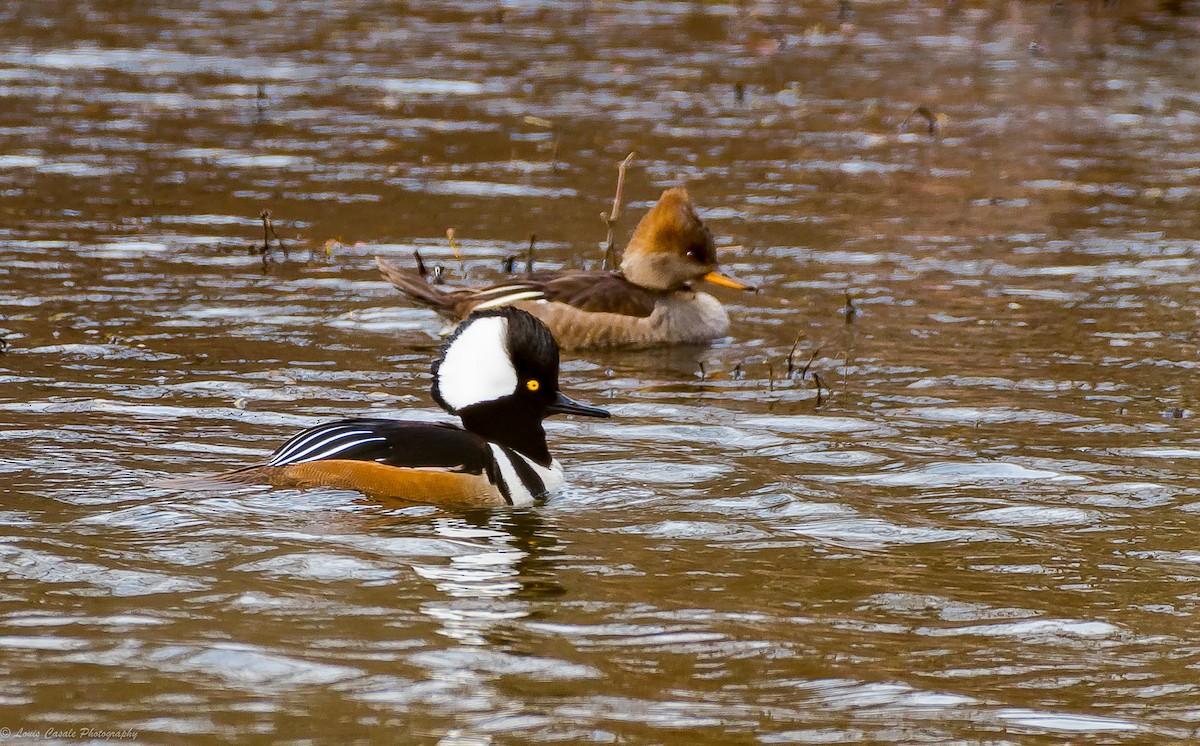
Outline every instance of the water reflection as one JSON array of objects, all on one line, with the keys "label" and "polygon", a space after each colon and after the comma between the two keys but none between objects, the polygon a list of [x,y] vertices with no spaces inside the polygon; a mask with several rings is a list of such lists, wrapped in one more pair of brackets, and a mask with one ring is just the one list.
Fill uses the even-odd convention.
[{"label": "water reflection", "polygon": [[[559,541],[557,533],[538,510],[470,511],[457,515],[443,515],[439,510],[418,509],[434,532],[461,550],[446,557],[447,563],[413,562],[411,566],[417,575],[430,581],[449,600],[423,603],[421,611],[440,623],[440,633],[463,644],[478,645],[503,645],[512,622],[530,616],[532,607],[525,602],[556,598],[567,592],[557,579],[553,562]],[[373,533],[398,535],[410,530],[415,519],[405,516],[398,525],[393,517],[380,515],[367,520]]]}]

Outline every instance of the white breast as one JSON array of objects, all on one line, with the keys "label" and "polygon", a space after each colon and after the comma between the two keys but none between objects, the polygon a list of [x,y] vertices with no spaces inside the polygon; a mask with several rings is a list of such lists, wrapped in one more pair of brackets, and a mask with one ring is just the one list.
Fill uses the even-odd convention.
[{"label": "white breast", "polygon": [[662,338],[677,343],[706,343],[723,336],[727,333],[729,325],[728,313],[716,298],[704,292],[688,293],[675,293],[660,301],[649,321],[657,328]]}]

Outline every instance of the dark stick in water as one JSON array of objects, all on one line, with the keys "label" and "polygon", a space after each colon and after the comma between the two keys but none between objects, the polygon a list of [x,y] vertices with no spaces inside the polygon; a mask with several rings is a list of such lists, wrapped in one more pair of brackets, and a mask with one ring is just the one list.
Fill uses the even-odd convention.
[{"label": "dark stick in water", "polygon": [[908,122],[916,115],[924,119],[927,124],[927,131],[929,135],[936,135],[940,128],[940,121],[937,116],[927,107],[923,105],[915,108],[901,124],[901,130],[907,129]]},{"label": "dark stick in water", "polygon": [[816,356],[820,353],[820,348],[815,348],[812,352],[807,362],[801,370],[800,376],[803,381],[814,361]]},{"label": "dark stick in water", "polygon": [[794,367],[793,362],[795,353],[800,342],[804,335],[803,330],[797,334],[797,335],[786,359],[786,377],[791,379]]},{"label": "dark stick in water", "polygon": [[268,265],[268,257],[270,250],[270,238],[274,237],[278,245],[279,249],[283,251],[285,260],[289,258],[289,253],[287,248],[275,230],[273,223],[271,211],[268,209],[263,209],[260,214],[263,224],[263,244],[260,250],[262,258],[264,271]]}]

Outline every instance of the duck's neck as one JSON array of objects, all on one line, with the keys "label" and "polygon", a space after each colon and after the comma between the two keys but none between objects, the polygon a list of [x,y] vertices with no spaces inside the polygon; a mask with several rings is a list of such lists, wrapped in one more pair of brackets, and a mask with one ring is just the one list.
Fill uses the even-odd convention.
[{"label": "duck's neck", "polygon": [[619,269],[621,273],[628,281],[645,289],[665,293],[688,289],[689,284],[696,278],[696,270],[690,266],[680,257],[659,252],[631,251],[627,249]]},{"label": "duck's neck", "polygon": [[465,429],[490,441],[514,450],[542,466],[548,467],[551,461],[540,412],[532,410],[526,405],[522,406],[503,402],[486,402],[468,407],[458,412]]}]

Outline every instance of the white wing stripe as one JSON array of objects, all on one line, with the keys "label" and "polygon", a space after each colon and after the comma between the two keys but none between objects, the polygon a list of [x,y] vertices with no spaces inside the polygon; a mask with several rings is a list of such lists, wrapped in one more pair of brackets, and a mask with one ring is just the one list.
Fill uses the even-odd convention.
[{"label": "white wing stripe", "polygon": [[519,292],[491,299],[472,307],[472,310],[481,310],[508,305],[512,303],[524,300],[532,300],[544,298],[544,292],[535,290]]},{"label": "white wing stripe", "polygon": [[[340,440],[362,436],[375,437],[373,432],[361,430],[350,430],[346,432],[340,432],[329,435],[325,433],[320,434],[329,436],[304,449],[274,458],[268,463],[272,465],[279,465],[296,461],[307,456],[315,451],[319,451]],[[317,438],[311,438],[303,445],[307,445]]]},{"label": "white wing stripe", "polygon": [[515,285],[503,285],[474,291],[474,295],[479,296],[500,295],[512,293],[533,291],[540,292],[536,287],[529,285],[513,284]]},{"label": "white wing stripe", "polygon": [[311,454],[315,452],[319,453],[323,452],[328,448],[343,440],[355,438],[361,436],[370,436],[374,435],[370,431],[353,430],[346,432],[338,433],[316,443],[301,451],[294,453],[287,458],[286,461],[293,462],[303,459]]},{"label": "white wing stripe", "polygon": [[283,460],[289,457],[299,450],[309,445],[315,440],[323,438],[331,434],[344,432],[353,429],[345,425],[330,425],[316,428],[302,433],[287,442],[273,455],[272,460]]},{"label": "white wing stripe", "polygon": [[305,458],[299,458],[290,462],[293,464],[306,463],[329,458],[341,452],[363,444],[375,442],[385,442],[387,438],[381,437],[371,437],[340,444],[330,449],[320,451],[314,455],[309,456]]}]

